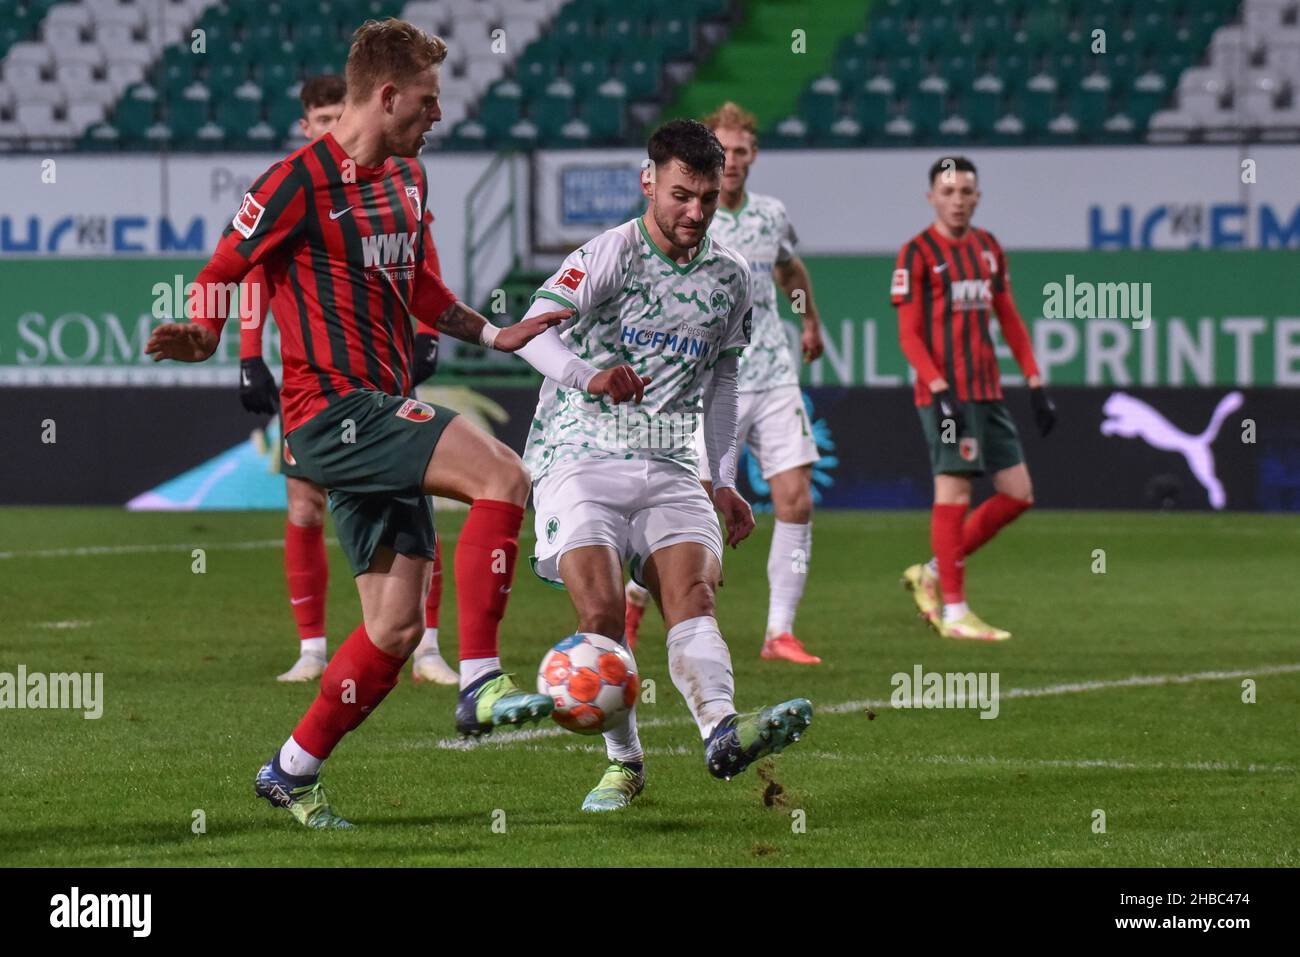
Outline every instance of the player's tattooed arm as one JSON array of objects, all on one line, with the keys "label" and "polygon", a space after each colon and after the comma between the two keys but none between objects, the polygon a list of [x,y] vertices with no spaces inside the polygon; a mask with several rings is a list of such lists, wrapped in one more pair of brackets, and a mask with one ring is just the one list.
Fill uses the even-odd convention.
[{"label": "player's tattooed arm", "polygon": [[560,323],[572,315],[572,310],[562,309],[531,316],[511,326],[503,328],[492,324],[482,315],[462,302],[456,301],[446,308],[435,322],[435,328],[440,332],[461,340],[476,343],[505,352],[515,352],[544,331]]},{"label": "player's tattooed arm", "polygon": [[774,277],[794,309],[802,319],[801,347],[805,362],[813,362],[822,355],[824,348],[820,318],[813,295],[810,274],[799,256],[795,256],[789,260],[776,263],[773,268]]}]

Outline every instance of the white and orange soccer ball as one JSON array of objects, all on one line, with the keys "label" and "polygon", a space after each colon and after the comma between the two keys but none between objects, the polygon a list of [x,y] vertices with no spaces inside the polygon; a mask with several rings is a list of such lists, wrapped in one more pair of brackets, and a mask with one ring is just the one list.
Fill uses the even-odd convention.
[{"label": "white and orange soccer ball", "polygon": [[624,646],[611,638],[592,633],[577,633],[562,639],[544,657],[538,672],[538,691],[551,697],[554,703],[553,719],[562,727],[581,734],[597,734],[623,723],[632,709],[639,693],[639,680],[635,660]]}]

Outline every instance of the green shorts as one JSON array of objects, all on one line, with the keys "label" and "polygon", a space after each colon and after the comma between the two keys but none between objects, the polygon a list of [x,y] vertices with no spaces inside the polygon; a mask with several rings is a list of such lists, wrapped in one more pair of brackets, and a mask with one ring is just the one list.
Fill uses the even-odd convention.
[{"label": "green shorts", "polygon": [[295,475],[329,489],[329,503],[340,542],[355,576],[367,571],[379,546],[388,547],[397,553],[433,558],[435,541],[432,505],[422,492],[423,476],[439,439],[456,412],[441,406],[369,390],[359,390],[332,401],[327,408],[286,436],[284,459]]},{"label": "green shorts", "polygon": [[961,409],[965,422],[965,430],[956,442],[943,442],[938,425],[938,405],[918,406],[917,410],[930,451],[931,467],[934,474],[958,474],[979,475],[989,471],[995,473],[1022,463],[1024,457],[1014,422],[1003,401],[961,402]]},{"label": "green shorts", "polygon": [[296,461],[290,462],[291,456],[286,455],[287,442],[285,436],[283,411],[279,414],[279,434],[281,438],[281,445],[278,468],[279,473],[286,477],[304,478],[300,467]]}]

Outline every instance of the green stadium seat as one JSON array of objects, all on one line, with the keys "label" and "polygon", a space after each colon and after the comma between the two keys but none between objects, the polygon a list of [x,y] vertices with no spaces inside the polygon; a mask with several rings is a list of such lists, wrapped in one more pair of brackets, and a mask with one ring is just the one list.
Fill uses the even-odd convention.
[{"label": "green stadium seat", "polygon": [[981,89],[973,89],[964,99],[964,114],[972,128],[972,132],[977,136],[982,137],[991,133],[996,122],[1003,114],[1003,94],[1001,90]]},{"label": "green stadium seat", "polygon": [[855,99],[855,117],[866,133],[880,133],[890,117],[893,97],[885,93],[862,90]]},{"label": "green stadium seat", "polygon": [[224,128],[230,136],[243,137],[250,128],[262,120],[262,104],[260,100],[252,100],[230,97],[218,101],[215,105],[215,122]]},{"label": "green stadium seat", "polygon": [[611,142],[624,135],[626,127],[626,113],[627,99],[625,89],[618,80],[609,81],[594,95],[584,99],[581,110],[581,116],[590,129],[592,140],[598,142]]},{"label": "green stadium seat", "polygon": [[590,54],[596,45],[597,35],[591,26],[585,21],[571,19],[560,22],[552,31],[557,55],[564,58],[575,58]]},{"label": "green stadium seat", "polygon": [[302,115],[301,101],[297,97],[285,93],[281,95],[273,95],[268,97],[265,102],[267,123],[275,130],[277,135],[283,136]]},{"label": "green stadium seat", "polygon": [[264,95],[269,99],[277,98],[288,91],[298,83],[298,77],[293,66],[285,62],[271,62],[260,65],[258,72],[258,80],[263,90]]},{"label": "green stadium seat", "polygon": [[914,125],[916,134],[922,137],[932,136],[947,114],[947,93],[936,89],[918,89],[910,92],[908,96],[908,117]]},{"label": "green stadium seat", "polygon": [[672,18],[659,23],[655,36],[655,43],[661,55],[668,60],[689,58],[695,50],[695,21],[690,18]]},{"label": "green stadium seat", "polygon": [[528,113],[530,118],[539,130],[549,134],[562,128],[574,115],[574,106],[575,102],[573,86],[566,79],[555,79],[541,95],[529,99]]},{"label": "green stadium seat", "polygon": [[164,120],[166,125],[170,130],[172,141],[178,145],[189,146],[196,144],[198,131],[208,123],[208,113],[204,104],[198,104],[192,107],[184,106],[173,106]]},{"label": "green stadium seat", "polygon": [[807,126],[800,116],[792,115],[784,119],[775,125],[772,130],[764,132],[762,140],[764,146],[775,148],[796,148],[808,146]]},{"label": "green stadium seat", "polygon": [[622,61],[615,76],[626,86],[630,100],[647,99],[658,96],[662,83],[662,68],[658,59],[639,58]]},{"label": "green stadium seat", "polygon": [[597,53],[610,59],[621,59],[634,55],[646,45],[646,41],[642,21],[628,17],[621,17],[606,23],[598,38],[598,42],[588,54]]},{"label": "green stadium seat", "polygon": [[518,84],[508,81],[496,83],[480,103],[479,120],[492,137],[506,136],[512,126],[520,121],[522,114],[522,90]]},{"label": "green stadium seat", "polygon": [[813,82],[801,97],[801,114],[809,125],[810,133],[814,138],[828,136],[830,128],[839,116],[841,88],[838,81],[831,77],[825,76]]},{"label": "green stadium seat", "polygon": [[559,60],[534,60],[521,64],[517,69],[515,78],[522,88],[524,96],[528,98],[541,95],[559,74]]},{"label": "green stadium seat", "polygon": [[577,96],[582,97],[589,95],[610,75],[611,64],[605,59],[587,58],[571,62],[567,66],[567,77],[574,87]]}]

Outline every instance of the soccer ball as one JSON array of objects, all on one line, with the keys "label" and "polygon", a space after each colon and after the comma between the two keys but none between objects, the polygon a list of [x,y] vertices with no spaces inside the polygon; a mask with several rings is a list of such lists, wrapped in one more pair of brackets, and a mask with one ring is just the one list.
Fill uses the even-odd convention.
[{"label": "soccer ball", "polygon": [[551,697],[554,703],[553,719],[562,727],[581,734],[596,734],[625,723],[639,693],[639,680],[635,661],[626,648],[615,640],[598,634],[578,633],[562,639],[544,657],[538,672],[538,691]]}]

